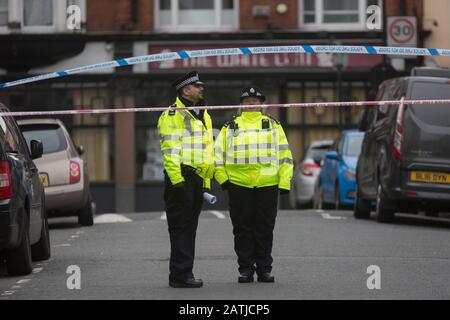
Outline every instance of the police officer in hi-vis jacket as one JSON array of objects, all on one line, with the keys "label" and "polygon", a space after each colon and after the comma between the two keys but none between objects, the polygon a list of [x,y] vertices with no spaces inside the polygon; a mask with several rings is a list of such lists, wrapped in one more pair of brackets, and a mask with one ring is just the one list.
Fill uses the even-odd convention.
[{"label": "police officer in hi-vis jacket", "polygon": [[[286,136],[279,122],[263,113],[260,107],[253,108],[242,108],[241,114],[223,126],[215,143],[215,178],[221,185],[223,189],[228,191],[230,216],[232,221],[234,238],[234,247],[238,258],[239,272],[238,282],[245,283],[253,281],[256,270],[258,282],[274,282],[274,277],[271,273],[273,260],[272,256],[273,234],[277,212],[278,200],[278,193],[287,194],[290,189],[290,183],[293,173],[293,160]],[[256,85],[243,89],[240,98],[241,105],[262,105],[266,98]]]},{"label": "police officer in hi-vis jacket", "polygon": [[193,267],[195,252],[195,240],[199,217],[202,207],[204,189],[210,189],[210,180],[214,174],[214,158],[212,122],[207,110],[184,110],[180,107],[204,106],[205,102],[203,98],[204,86],[195,70],[176,80],[173,85],[177,91],[177,97],[175,103],[159,117],[158,125],[165,177],[165,189],[164,193],[165,207],[171,244],[169,286],[174,287],[193,288],[203,286],[202,279],[196,279],[193,274]]}]

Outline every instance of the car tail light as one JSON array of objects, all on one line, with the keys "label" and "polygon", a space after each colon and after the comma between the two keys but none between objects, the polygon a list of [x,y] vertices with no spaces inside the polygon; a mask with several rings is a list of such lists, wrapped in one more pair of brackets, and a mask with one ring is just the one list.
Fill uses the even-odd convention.
[{"label": "car tail light", "polygon": [[10,166],[9,162],[5,161],[1,161],[0,164],[0,199],[10,199],[13,197],[12,190],[11,175]]},{"label": "car tail light", "polygon": [[81,173],[80,164],[74,161],[71,161],[70,164],[70,184],[78,183],[79,182],[81,177]]},{"label": "car tail light", "polygon": [[306,176],[314,176],[314,173],[318,173],[319,169],[320,171],[320,166],[314,163],[308,163],[310,164],[305,164],[301,165],[299,169],[302,174]]},{"label": "car tail light", "polygon": [[404,131],[404,107],[405,109],[403,102],[404,98],[401,98],[401,103],[398,110],[395,129],[394,137],[393,150],[393,154],[396,160],[401,160],[402,154],[402,147]]}]

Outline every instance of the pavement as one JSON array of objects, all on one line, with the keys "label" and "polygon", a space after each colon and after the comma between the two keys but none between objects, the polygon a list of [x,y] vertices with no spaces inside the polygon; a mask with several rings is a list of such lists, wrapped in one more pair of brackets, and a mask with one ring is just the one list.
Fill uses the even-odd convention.
[{"label": "pavement", "polygon": [[381,225],[374,220],[355,220],[351,211],[317,210],[283,210],[278,212],[273,248],[275,284],[262,283],[238,284],[236,259],[233,247],[232,228],[228,213],[221,211],[202,211],[197,234],[197,243],[194,275],[204,280],[204,287],[196,289],[175,289],[168,286],[169,239],[164,212],[98,215],[92,227],[78,227],[75,218],[49,219],[52,250],[51,260],[33,264],[35,269],[31,275],[19,277],[9,277],[6,273],[4,263],[0,261],[0,300],[45,299],[65,300],[120,299],[185,300],[301,300],[324,299],[343,300],[352,299],[450,299],[450,216],[431,218],[420,216],[398,215],[394,223]]}]

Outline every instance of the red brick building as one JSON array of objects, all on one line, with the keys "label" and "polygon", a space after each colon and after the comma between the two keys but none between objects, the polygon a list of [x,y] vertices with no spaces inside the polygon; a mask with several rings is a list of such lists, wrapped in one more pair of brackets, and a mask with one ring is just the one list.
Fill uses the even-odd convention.
[{"label": "red brick building", "polygon": [[[427,33],[422,30],[423,0],[417,0],[219,0],[0,0],[0,82],[27,76],[126,57],[169,51],[205,48],[236,47],[294,44],[331,44],[386,45],[384,22],[387,16],[416,16],[418,20],[418,46],[422,46]],[[173,101],[174,93],[170,86],[171,81],[183,73],[195,69],[207,84],[206,95],[210,105],[236,104],[241,87],[252,84],[261,86],[271,103],[373,99],[378,83],[388,77],[404,74],[411,66],[421,63],[421,59],[408,59],[405,71],[398,71],[391,67],[389,59],[378,56],[348,55],[343,62],[343,67],[340,71],[330,54],[278,54],[269,55],[204,58],[138,65],[90,73],[1,90],[0,100],[15,110],[28,110],[146,106],[167,106]],[[93,182],[93,192],[99,211],[135,211],[162,210],[161,165],[155,129],[158,113],[139,113],[101,116],[77,116],[64,118],[77,142],[84,145]],[[296,160],[300,160],[304,150],[312,139],[333,138],[339,130],[356,126],[359,110],[268,110],[285,125]],[[368,30],[366,8],[371,5],[379,5],[382,13],[382,30]],[[81,10],[81,29],[67,30],[68,5],[77,5]],[[214,126],[219,127],[235,113],[229,111],[213,113]]]}]

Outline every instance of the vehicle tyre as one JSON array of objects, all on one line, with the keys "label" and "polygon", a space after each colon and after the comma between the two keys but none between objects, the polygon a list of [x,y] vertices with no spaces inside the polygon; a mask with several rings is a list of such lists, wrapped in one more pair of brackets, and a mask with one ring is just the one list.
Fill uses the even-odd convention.
[{"label": "vehicle tyre", "polygon": [[92,200],[90,195],[86,204],[78,213],[78,223],[82,226],[92,226],[94,223],[94,213],[92,209]]},{"label": "vehicle tyre", "polygon": [[316,183],[314,188],[313,203],[313,209],[319,210],[322,209],[321,199],[321,193],[320,195],[321,190],[318,184],[319,183]]},{"label": "vehicle tyre", "polygon": [[289,194],[289,204],[291,209],[298,209],[299,207],[296,197],[297,197],[296,189],[294,184],[293,183],[291,190],[291,192]]},{"label": "vehicle tyre", "polygon": [[319,197],[320,204],[320,208],[323,209],[330,209],[328,210],[334,209],[334,205],[329,203],[324,202],[323,197],[323,188],[321,187],[319,187],[319,193],[320,199]]},{"label": "vehicle tyre", "polygon": [[340,202],[340,195],[339,184],[340,183],[336,182],[335,193],[335,198],[334,209],[337,210],[341,210],[342,208],[342,206]]},{"label": "vehicle tyre", "polygon": [[41,237],[38,243],[37,243],[31,247],[32,257],[32,261],[41,261],[50,259],[51,253],[50,238],[48,222],[45,205],[45,199],[43,196],[42,203],[42,210],[41,214],[43,222],[41,233]]},{"label": "vehicle tyre", "polygon": [[371,204],[370,200],[364,199],[361,194],[359,190],[358,185],[356,189],[356,194],[354,206],[354,217],[357,219],[370,219],[371,205]]},{"label": "vehicle tyre", "polygon": [[18,247],[8,251],[6,259],[6,266],[8,274],[12,276],[18,276],[30,274],[32,271],[32,259],[30,242],[29,235],[29,225],[27,213],[24,210],[23,215],[23,228],[20,243]]},{"label": "vehicle tyre", "polygon": [[376,219],[378,222],[387,223],[392,222],[394,218],[395,211],[391,202],[387,197],[387,196],[382,188],[381,184],[379,183],[377,188],[376,211]]}]

